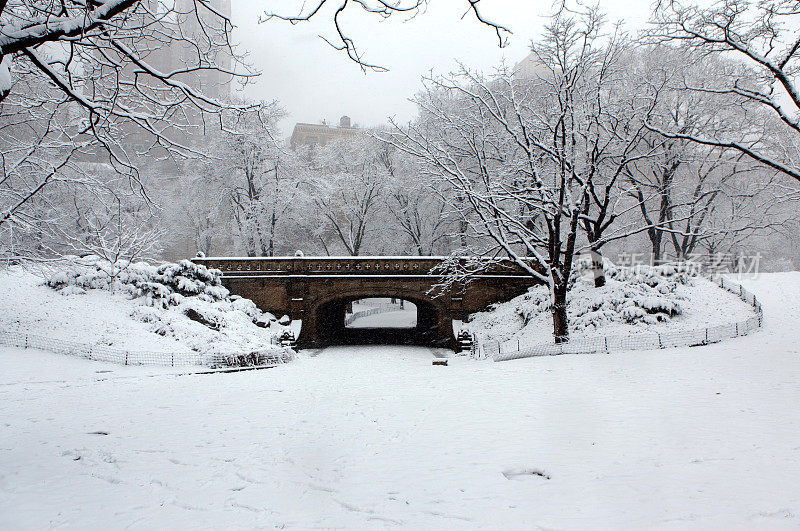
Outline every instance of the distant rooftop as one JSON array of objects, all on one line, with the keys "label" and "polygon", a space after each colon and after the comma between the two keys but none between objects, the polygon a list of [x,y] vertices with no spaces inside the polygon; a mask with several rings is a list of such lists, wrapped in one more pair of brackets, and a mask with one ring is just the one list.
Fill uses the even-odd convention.
[{"label": "distant rooftop", "polygon": [[290,142],[291,147],[293,150],[299,147],[313,145],[324,145],[330,141],[342,138],[346,138],[352,136],[361,130],[357,127],[352,126],[350,117],[346,116],[342,116],[339,121],[339,126],[333,126],[323,123],[318,124],[304,123],[297,123],[294,127]]}]

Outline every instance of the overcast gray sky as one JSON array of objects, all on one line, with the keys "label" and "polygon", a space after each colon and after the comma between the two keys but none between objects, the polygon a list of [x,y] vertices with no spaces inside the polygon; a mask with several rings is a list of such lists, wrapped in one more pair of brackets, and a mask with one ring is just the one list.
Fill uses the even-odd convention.
[{"label": "overcast gray sky", "polygon": [[[357,5],[352,5],[342,19],[345,29],[365,55],[365,60],[390,68],[386,73],[364,73],[341,52],[337,52],[319,38],[319,34],[332,35],[333,27],[330,11],[319,14],[315,20],[297,25],[275,20],[258,24],[259,15],[271,7],[286,15],[298,11],[302,2],[285,0],[266,2],[233,0],[233,21],[237,26],[235,37],[250,54],[250,61],[263,72],[257,82],[246,89],[247,96],[267,100],[277,99],[289,114],[280,127],[288,135],[296,122],[318,123],[323,118],[334,124],[343,113],[362,126],[384,124],[390,115],[404,122],[413,116],[415,108],[408,100],[421,86],[420,77],[432,70],[436,73],[445,73],[454,69],[458,60],[472,68],[488,70],[503,60],[512,66],[527,55],[531,39],[538,35],[552,6],[551,0],[483,0],[479,5],[484,16],[513,30],[508,47],[499,49],[494,31],[475,20],[471,12],[464,16],[467,0],[431,0],[428,10],[407,22],[401,14],[385,20],[362,13]],[[640,27],[647,19],[650,9],[650,0],[603,0],[601,6],[612,20],[622,20],[630,30]]]}]

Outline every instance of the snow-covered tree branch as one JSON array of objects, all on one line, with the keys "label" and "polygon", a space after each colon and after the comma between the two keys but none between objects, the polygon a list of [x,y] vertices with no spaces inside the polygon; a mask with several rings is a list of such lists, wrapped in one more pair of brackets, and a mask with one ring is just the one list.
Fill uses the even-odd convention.
[{"label": "snow-covered tree branch", "polygon": [[[262,16],[262,21],[277,19],[297,24],[321,17],[321,13],[329,12],[333,22],[335,37],[320,36],[330,47],[343,52],[365,72],[370,71],[383,72],[387,71],[387,67],[368,62],[356,44],[355,40],[345,27],[342,17],[350,5],[357,5],[363,12],[385,19],[394,16],[404,16],[408,19],[416,16],[426,8],[429,0],[315,0],[311,2],[292,2],[292,6],[287,9],[283,1],[280,9],[267,9]],[[463,16],[470,14],[482,24],[494,31],[500,47],[506,46],[511,32],[507,27],[486,17],[481,10],[479,4],[480,0],[465,0],[466,10]]]},{"label": "snow-covered tree branch", "polygon": [[714,57],[735,61],[725,69],[725,75],[686,84],[685,89],[715,96],[720,106],[736,106],[752,113],[762,113],[769,129],[773,129],[778,134],[766,136],[762,127],[740,127],[718,131],[713,125],[691,132],[665,128],[649,123],[650,128],[668,138],[691,141],[707,146],[737,151],[770,168],[800,181],[800,88],[797,83],[797,75],[800,69],[800,34],[798,30],[800,13],[794,0],[778,0],[766,2],[750,0],[722,0],[705,7],[672,0],[661,0],[656,4],[655,16],[648,34],[651,41],[678,44],[697,51],[701,56]]},{"label": "snow-covered tree branch", "polygon": [[508,257],[550,288],[555,341],[567,340],[566,296],[582,223],[603,222],[596,214],[596,207],[611,204],[596,187],[608,187],[609,194],[627,162],[636,158],[634,149],[644,129],[632,119],[627,129],[612,122],[625,116],[613,108],[614,92],[606,89],[620,72],[618,62],[622,44],[616,37],[603,34],[603,15],[595,8],[576,13],[563,8],[553,16],[542,39],[532,45],[536,76],[527,80],[504,68],[488,78],[464,69],[455,76],[428,78],[426,90],[417,100],[422,118],[388,139],[400,149],[426,162],[427,171],[447,183],[464,202],[454,201],[454,208],[467,225],[472,251],[486,258]]}]

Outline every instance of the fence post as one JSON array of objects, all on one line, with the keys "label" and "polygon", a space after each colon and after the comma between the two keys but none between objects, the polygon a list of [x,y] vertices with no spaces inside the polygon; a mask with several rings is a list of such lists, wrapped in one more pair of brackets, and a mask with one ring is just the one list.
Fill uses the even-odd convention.
[{"label": "fence post", "polygon": [[608,354],[608,337],[606,336],[604,336],[604,340],[605,350]]},{"label": "fence post", "polygon": [[661,349],[663,349],[663,345],[662,340],[660,333],[658,333],[659,347]]},{"label": "fence post", "polygon": [[28,336],[26,333],[25,338],[25,347],[23,348],[27,349],[28,347]]},{"label": "fence post", "polygon": [[738,338],[739,334],[739,324],[737,321],[735,324],[736,335]]},{"label": "fence post", "polygon": [[90,344],[88,354],[88,359],[91,360],[92,358],[92,347]]},{"label": "fence post", "polygon": [[707,345],[708,341],[708,328],[705,328],[705,342]]},{"label": "fence post", "polygon": [[171,366],[174,367],[174,353],[175,352],[171,353]]},{"label": "fence post", "polygon": [[128,353],[126,350],[125,355],[125,363],[124,363],[127,367],[128,363]]},{"label": "fence post", "polygon": [[520,344],[520,340],[518,336],[518,346],[517,351],[519,352],[521,349]]}]

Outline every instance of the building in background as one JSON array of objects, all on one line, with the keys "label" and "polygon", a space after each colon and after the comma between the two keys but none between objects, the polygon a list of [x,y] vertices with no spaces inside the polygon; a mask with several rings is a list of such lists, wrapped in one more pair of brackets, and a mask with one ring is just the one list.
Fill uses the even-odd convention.
[{"label": "building in background", "polygon": [[[174,42],[169,46],[163,46],[155,50],[152,56],[148,58],[152,64],[164,72],[178,71],[187,68],[196,68],[198,64],[197,50],[193,42],[203,42],[199,37],[225,29],[220,27],[224,23],[219,16],[231,20],[231,0],[211,0],[207,2],[219,15],[214,14],[210,10],[194,0],[174,0],[175,13],[185,41]],[[214,67],[179,75],[177,78],[211,98],[225,100],[230,98],[232,77],[224,72],[231,72],[232,58],[225,47],[220,47],[212,58],[213,64],[199,66]]]},{"label": "building in background", "polygon": [[540,77],[547,79],[552,74],[546,67],[542,66],[539,60],[534,53],[530,53],[515,65],[513,71],[515,78],[522,80],[532,80]]},{"label": "building in background", "polygon": [[[127,22],[136,28],[136,23],[157,28],[153,21],[163,17],[163,32],[180,31],[179,38],[158,33],[155,29],[149,34],[144,34],[136,41],[135,52],[153,69],[187,85],[209,98],[225,101],[230,100],[233,58],[221,39],[230,28],[231,0],[207,0],[208,7],[193,0],[175,0],[167,12],[164,3],[157,0],[145,0],[146,9]],[[122,69],[112,65],[115,61],[123,65],[123,60],[114,57],[112,52],[106,52],[114,61],[98,55],[96,63],[83,67],[90,69],[86,74],[83,91],[93,99],[113,105],[119,97],[119,88],[123,86],[134,92],[160,97],[168,101],[180,99],[178,94],[128,61]],[[173,142],[191,145],[193,133],[203,131],[203,115],[197,108],[183,107],[179,127],[169,117],[152,125]],[[131,157],[140,154],[163,156],[150,133],[130,123],[123,123],[116,132],[116,137]],[[203,54],[198,53],[198,45],[207,44],[209,39],[220,47],[202,50]],[[95,158],[106,158],[101,150]],[[143,105],[147,105],[145,97]]]},{"label": "building in background", "polygon": [[350,138],[364,131],[351,123],[351,119],[347,116],[342,116],[339,121],[339,126],[331,126],[324,124],[297,123],[294,128],[290,141],[291,150],[306,146],[323,145],[335,140],[345,138]]}]

